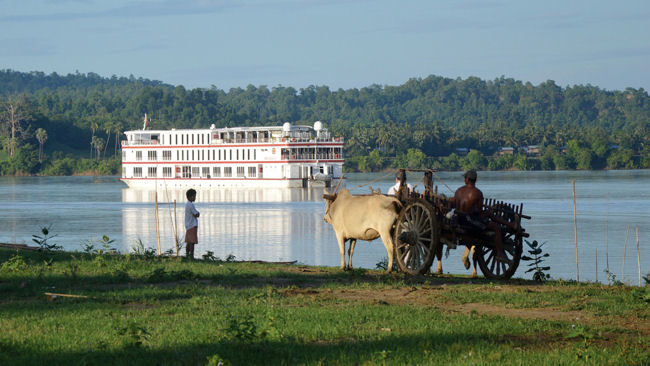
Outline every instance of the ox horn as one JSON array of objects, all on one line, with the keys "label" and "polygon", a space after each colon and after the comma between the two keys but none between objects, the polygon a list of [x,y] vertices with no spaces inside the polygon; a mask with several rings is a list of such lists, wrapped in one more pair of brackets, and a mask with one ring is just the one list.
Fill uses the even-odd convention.
[{"label": "ox horn", "polygon": [[344,173],[343,173],[333,193],[333,194],[335,197],[341,184],[344,178]]},{"label": "ox horn", "polygon": [[331,195],[327,194],[324,194],[323,197],[324,199],[332,201],[336,199],[337,195],[335,194]]}]

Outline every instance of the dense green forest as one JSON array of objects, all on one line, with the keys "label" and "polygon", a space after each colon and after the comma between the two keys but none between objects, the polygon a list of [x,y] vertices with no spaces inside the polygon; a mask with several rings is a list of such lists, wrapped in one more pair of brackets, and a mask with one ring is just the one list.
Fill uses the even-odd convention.
[{"label": "dense green forest", "polygon": [[[434,167],[442,169],[597,169],[650,168],[650,99],[646,90],[629,88],[623,91],[608,91],[592,85],[559,86],[550,80],[538,85],[503,77],[488,82],[475,77],[453,79],[437,76],[411,79],[399,86],[372,85],[364,88],[330,90],[327,86],[310,86],[306,88],[251,86],[224,91],[215,87],[190,89],[135,77],[102,77],[94,73],[64,75],[0,70],[0,138],[3,149],[0,153],[0,174],[67,174],[84,173],[108,174],[117,172],[119,167],[118,140],[124,130],[140,128],[144,113],[152,117],[151,127],[155,129],[239,126],[278,125],[286,121],[296,124],[311,124],[317,120],[323,121],[332,132],[345,138],[346,170],[376,171],[390,167]],[[498,154],[501,147],[513,147],[514,154]],[[530,155],[523,147],[537,145],[539,152]]]}]

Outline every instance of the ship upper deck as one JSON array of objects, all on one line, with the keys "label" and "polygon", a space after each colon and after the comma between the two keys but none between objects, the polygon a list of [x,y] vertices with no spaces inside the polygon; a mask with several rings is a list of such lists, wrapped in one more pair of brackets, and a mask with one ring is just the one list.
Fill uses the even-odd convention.
[{"label": "ship upper deck", "polygon": [[160,130],[134,130],[125,132],[127,139],[122,141],[122,147],[149,145],[180,146],[191,146],[204,145],[213,146],[217,145],[240,144],[287,143],[332,143],[343,144],[343,138],[332,137],[330,133],[320,122],[316,122],[313,127],[301,125],[293,126],[289,123],[279,126],[237,127],[215,128],[214,124],[209,129],[182,129]]}]

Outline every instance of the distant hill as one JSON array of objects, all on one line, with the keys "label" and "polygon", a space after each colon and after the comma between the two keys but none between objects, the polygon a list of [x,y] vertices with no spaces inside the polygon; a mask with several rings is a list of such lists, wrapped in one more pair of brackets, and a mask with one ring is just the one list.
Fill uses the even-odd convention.
[{"label": "distant hill", "polygon": [[[590,145],[592,140],[604,137],[608,144],[621,145],[639,154],[647,148],[650,118],[650,98],[644,89],[606,90],[591,85],[559,86],[550,80],[537,85],[504,77],[487,81],[474,77],[452,79],[433,75],[423,78],[413,78],[398,86],[373,85],[361,88],[331,90],[326,86],[312,86],[305,88],[254,86],[226,90],[217,89],[190,89],[135,77],[102,77],[93,73],[64,75],[2,70],[0,74],[0,96],[27,93],[34,116],[33,127],[46,129],[72,148],[81,149],[90,139],[92,122],[97,123],[100,131],[108,124],[119,124],[125,129],[139,128],[145,112],[152,117],[152,128],[198,128],[214,124],[218,127],[280,124],[286,121],[308,125],[319,119],[334,132],[345,137],[348,156],[363,156],[375,148],[387,157],[404,154],[411,148],[418,149],[428,156],[446,156],[460,147],[478,150],[490,156],[500,146],[546,145],[563,146],[573,138]],[[69,141],[69,135],[78,137],[79,143]]]}]

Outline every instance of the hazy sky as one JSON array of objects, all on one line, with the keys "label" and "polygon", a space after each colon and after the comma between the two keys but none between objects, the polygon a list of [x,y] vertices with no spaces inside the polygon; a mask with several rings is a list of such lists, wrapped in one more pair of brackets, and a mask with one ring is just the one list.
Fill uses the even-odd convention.
[{"label": "hazy sky", "polygon": [[630,87],[650,90],[650,0],[526,1],[522,0],[466,1],[435,0],[137,0],[0,0],[0,69],[53,72],[62,74],[95,72],[103,76],[137,76],[191,88],[216,86],[221,89],[248,85],[289,86],[327,85],[333,89],[359,87],[375,84],[398,85],[413,77],[424,77],[433,74],[452,78],[474,76],[489,80],[504,76],[536,84],[551,79],[559,85],[592,84],[609,90]]}]

